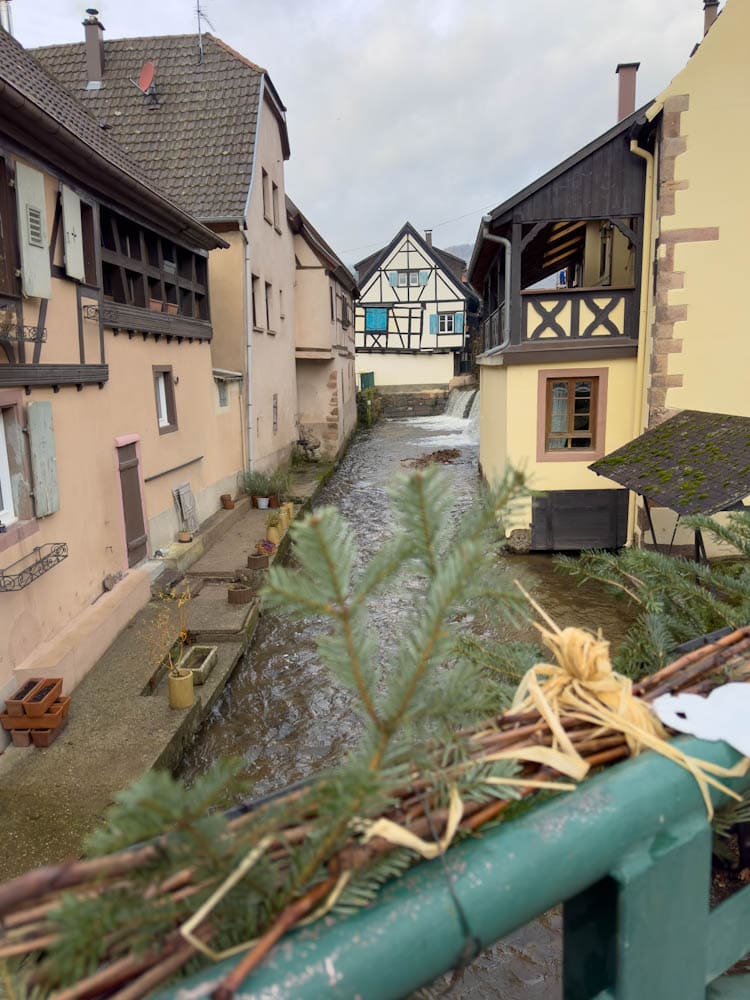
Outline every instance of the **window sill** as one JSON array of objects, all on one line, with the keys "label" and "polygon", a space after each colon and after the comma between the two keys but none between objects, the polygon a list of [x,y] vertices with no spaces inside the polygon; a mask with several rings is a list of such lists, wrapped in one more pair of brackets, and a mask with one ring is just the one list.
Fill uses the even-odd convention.
[{"label": "window sill", "polygon": [[276,336],[277,332],[276,330],[269,329],[265,332],[269,335],[272,336]]},{"label": "window sill", "polygon": [[1,552],[19,543],[39,530],[39,522],[36,519],[18,520],[7,526],[6,532],[0,533],[0,552]]},{"label": "window sill", "polygon": [[266,223],[273,227],[273,219],[264,213],[264,219]]},{"label": "window sill", "polygon": [[261,334],[265,332],[265,329],[261,327],[253,325],[253,330],[255,333],[259,333]]},{"label": "window sill", "polygon": [[277,233],[277,234],[282,235],[282,229],[276,224],[274,224],[274,228]]},{"label": "window sill", "polygon": [[159,426],[159,435],[168,434],[174,432],[178,430],[178,425],[174,424],[166,424],[168,425]]},{"label": "window sill", "polygon": [[537,454],[537,462],[583,462],[590,463],[604,456],[604,449],[567,449],[556,452],[554,451],[546,451]]}]

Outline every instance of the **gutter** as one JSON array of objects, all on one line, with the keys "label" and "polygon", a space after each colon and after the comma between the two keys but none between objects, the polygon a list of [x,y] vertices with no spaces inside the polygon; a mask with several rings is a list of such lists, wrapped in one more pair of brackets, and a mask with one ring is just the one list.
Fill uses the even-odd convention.
[{"label": "gutter", "polygon": [[489,233],[488,227],[491,220],[490,216],[484,216],[483,221],[483,229],[481,235],[481,240],[501,244],[504,249],[505,279],[505,291],[503,321],[503,334],[500,344],[480,355],[477,360],[490,358],[504,351],[510,345],[510,314],[511,278],[511,242],[506,238]]},{"label": "gutter", "polygon": [[252,381],[253,367],[252,347],[253,343],[252,292],[251,251],[246,229],[241,229],[244,252],[244,273],[243,277],[244,305],[244,316],[246,355],[245,359],[246,371],[245,389],[246,411],[248,469],[252,471],[254,467],[255,450],[254,437],[253,385]]}]

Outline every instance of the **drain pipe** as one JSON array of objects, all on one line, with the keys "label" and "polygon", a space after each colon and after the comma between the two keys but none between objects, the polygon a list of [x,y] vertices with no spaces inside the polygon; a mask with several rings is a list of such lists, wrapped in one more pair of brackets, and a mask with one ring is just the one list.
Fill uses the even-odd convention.
[{"label": "drain pipe", "polygon": [[244,301],[246,348],[246,359],[245,366],[246,370],[245,393],[247,416],[247,447],[248,469],[253,472],[255,455],[253,396],[253,366],[252,349],[253,337],[251,249],[247,231],[241,227],[240,231],[244,246],[244,261],[245,265],[244,284]]},{"label": "drain pipe", "polygon": [[505,280],[505,291],[503,325],[503,333],[501,343],[482,354],[484,358],[491,357],[505,350],[510,342],[510,306],[511,284],[510,262],[511,258],[511,243],[507,238],[494,235],[490,233],[488,228],[492,217],[488,215],[482,218],[483,226],[482,239],[491,242],[501,244],[504,248]]},{"label": "drain pipe", "polygon": [[[644,221],[642,252],[641,288],[639,316],[638,351],[636,373],[636,401],[632,433],[634,438],[640,436],[647,421],[643,419],[646,412],[646,366],[650,346],[649,325],[649,314],[653,233],[654,177],[654,155],[639,145],[637,139],[630,139],[630,151],[644,160],[646,164]],[[629,504],[627,532],[628,543],[632,545],[634,539],[637,499]]]}]

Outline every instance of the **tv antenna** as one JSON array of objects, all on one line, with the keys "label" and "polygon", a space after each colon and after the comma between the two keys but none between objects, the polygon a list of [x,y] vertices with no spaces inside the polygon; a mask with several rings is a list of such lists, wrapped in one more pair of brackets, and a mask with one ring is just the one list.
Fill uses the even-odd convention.
[{"label": "tv antenna", "polygon": [[216,29],[201,7],[201,0],[196,0],[195,9],[197,21],[198,35],[199,58],[198,61],[200,65],[203,60],[202,24],[204,20],[214,33]]}]

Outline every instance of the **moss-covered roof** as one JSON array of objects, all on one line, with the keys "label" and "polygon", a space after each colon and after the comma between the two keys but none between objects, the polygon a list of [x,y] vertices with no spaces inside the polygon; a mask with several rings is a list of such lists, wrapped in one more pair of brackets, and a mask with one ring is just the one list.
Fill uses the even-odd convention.
[{"label": "moss-covered roof", "polygon": [[680,514],[704,513],[710,514],[729,509],[750,494],[750,418],[723,414],[685,410],[591,465],[593,471],[626,487],[656,504],[670,508]]}]

